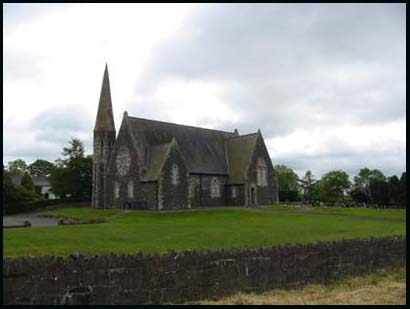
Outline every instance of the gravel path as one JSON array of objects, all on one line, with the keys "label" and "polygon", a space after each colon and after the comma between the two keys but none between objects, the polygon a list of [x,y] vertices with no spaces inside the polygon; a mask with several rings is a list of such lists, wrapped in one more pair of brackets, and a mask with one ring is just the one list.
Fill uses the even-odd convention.
[{"label": "gravel path", "polygon": [[58,219],[54,218],[51,218],[37,217],[37,213],[25,213],[23,214],[13,215],[7,216],[3,216],[3,227],[20,226],[24,226],[24,222],[27,220],[31,222],[31,226],[53,226],[57,225]]}]

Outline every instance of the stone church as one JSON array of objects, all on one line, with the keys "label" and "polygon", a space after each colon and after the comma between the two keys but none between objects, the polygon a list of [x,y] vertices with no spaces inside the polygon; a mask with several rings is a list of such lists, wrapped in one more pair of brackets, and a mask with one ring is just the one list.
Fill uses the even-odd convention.
[{"label": "stone church", "polygon": [[117,137],[114,121],[107,65],[105,69],[94,131],[92,205],[97,208],[147,209],[156,210],[181,209],[214,206],[274,204],[278,202],[278,189],[274,169],[260,130],[253,134],[240,135],[236,129],[232,132],[228,132],[133,117],[124,112],[121,125]]}]

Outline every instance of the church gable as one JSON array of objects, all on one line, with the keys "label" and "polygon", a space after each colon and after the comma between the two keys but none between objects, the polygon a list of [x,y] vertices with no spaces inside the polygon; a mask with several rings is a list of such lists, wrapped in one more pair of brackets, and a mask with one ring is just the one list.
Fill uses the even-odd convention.
[{"label": "church gable", "polygon": [[168,148],[165,154],[163,162],[160,168],[158,180],[158,209],[174,209],[189,208],[188,187],[189,179],[189,175],[181,155],[177,141],[174,138],[167,147]]},{"label": "church gable", "polygon": [[[246,172],[247,180],[249,187],[256,187],[257,204],[272,204],[277,202],[277,186],[276,177],[272,162],[266,147],[264,140],[260,131],[258,129],[256,144],[252,156],[251,160]],[[248,203],[249,201],[249,195],[248,197]]]},{"label": "church gable", "polygon": [[257,139],[257,133],[252,133],[254,134],[249,134],[230,138],[226,141],[227,155],[229,177],[228,184],[243,184],[246,174],[247,169],[251,161],[254,151]]},{"label": "church gable", "polygon": [[123,207],[123,205],[127,200],[136,198],[140,189],[140,177],[141,167],[140,159],[127,126],[126,119],[125,121],[124,117],[117,137],[112,150],[108,166],[108,172],[106,192],[107,196],[108,204],[117,207]]}]

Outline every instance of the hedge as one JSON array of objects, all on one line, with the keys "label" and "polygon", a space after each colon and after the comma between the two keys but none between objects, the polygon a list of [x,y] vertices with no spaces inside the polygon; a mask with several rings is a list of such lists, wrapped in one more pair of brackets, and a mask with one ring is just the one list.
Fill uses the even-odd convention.
[{"label": "hedge", "polygon": [[66,204],[84,202],[92,202],[88,199],[80,198],[66,198],[68,199],[43,200],[27,202],[22,202],[3,204],[3,215],[8,215],[20,213],[29,212],[38,209],[44,208],[48,206],[60,204]]}]

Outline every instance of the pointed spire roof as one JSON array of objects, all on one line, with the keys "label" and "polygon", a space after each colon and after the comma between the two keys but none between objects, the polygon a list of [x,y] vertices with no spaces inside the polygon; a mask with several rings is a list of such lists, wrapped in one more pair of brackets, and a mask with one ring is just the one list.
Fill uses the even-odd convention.
[{"label": "pointed spire roof", "polygon": [[115,131],[115,126],[114,122],[112,105],[110,87],[108,71],[108,67],[106,63],[103,79],[100,97],[97,115],[94,131]]}]

